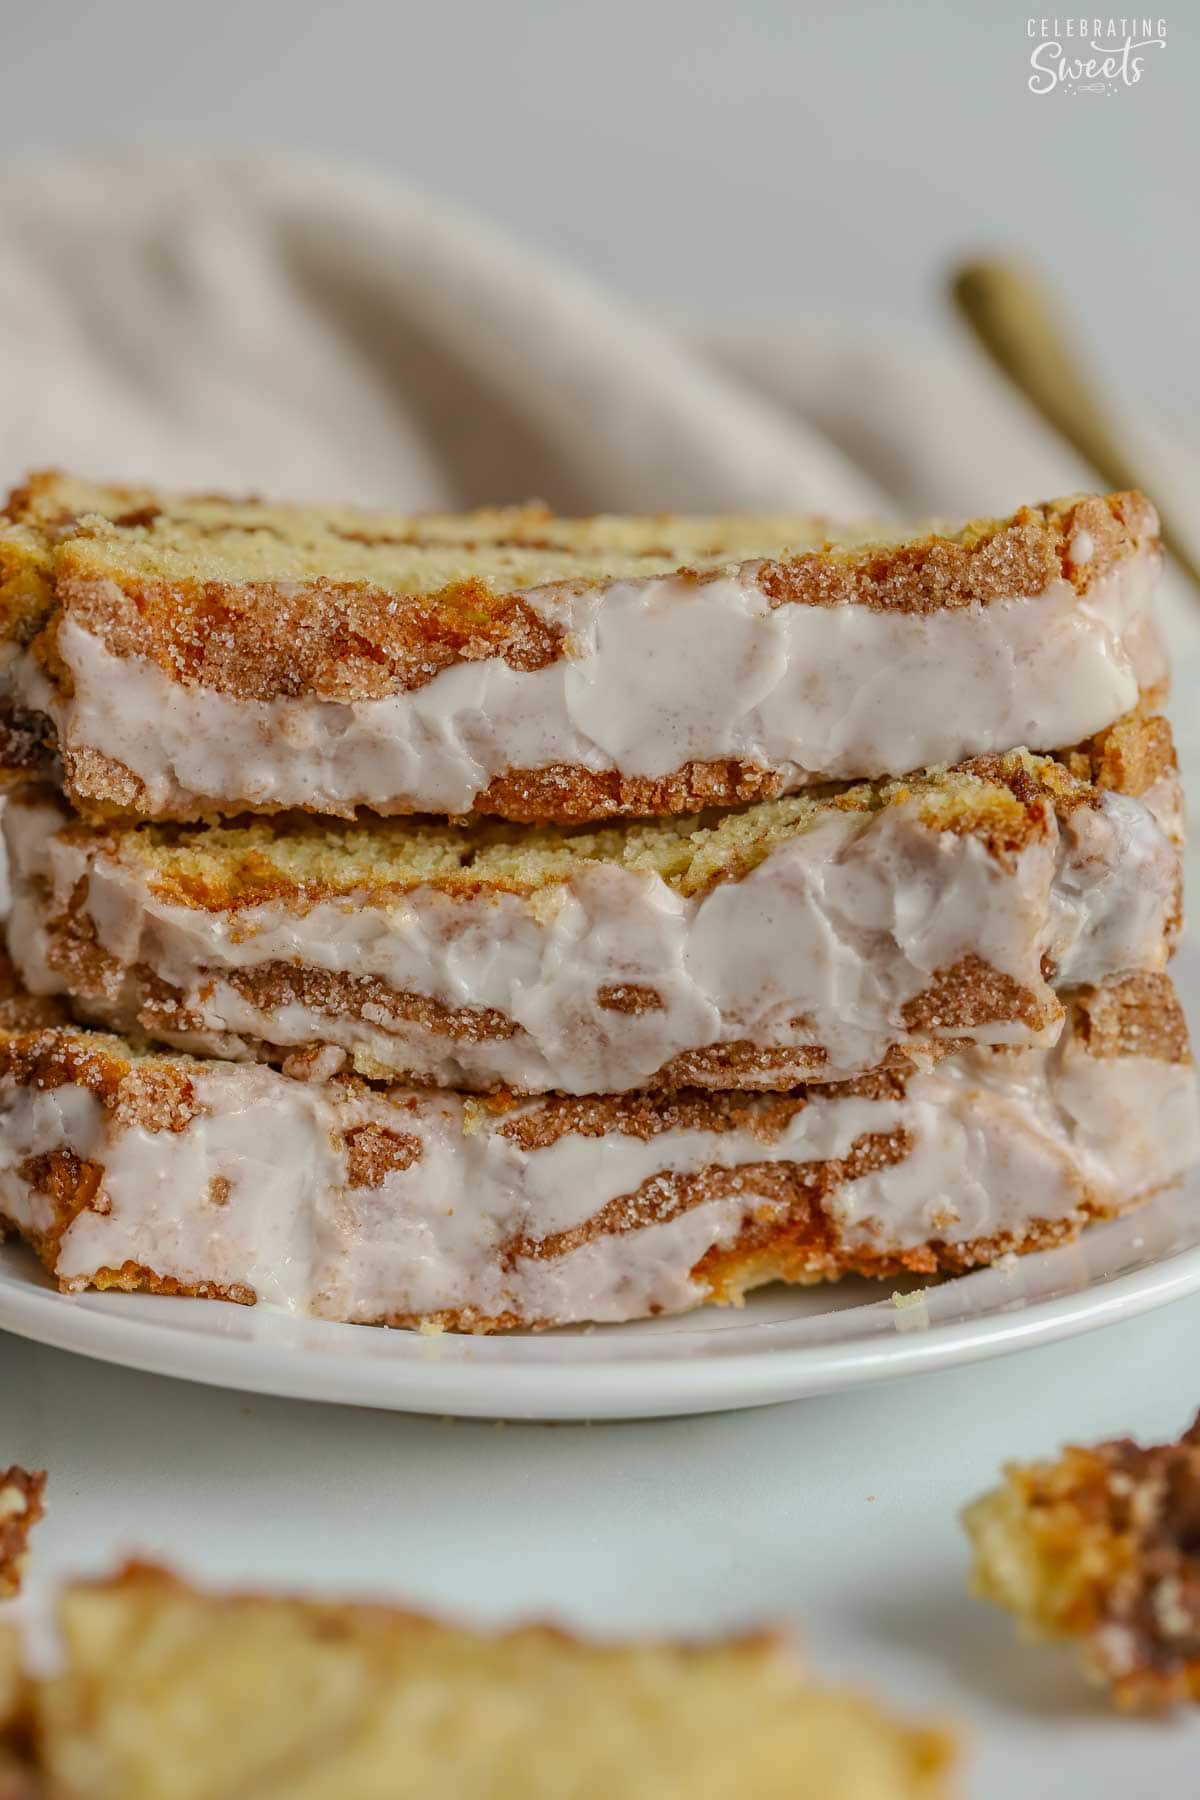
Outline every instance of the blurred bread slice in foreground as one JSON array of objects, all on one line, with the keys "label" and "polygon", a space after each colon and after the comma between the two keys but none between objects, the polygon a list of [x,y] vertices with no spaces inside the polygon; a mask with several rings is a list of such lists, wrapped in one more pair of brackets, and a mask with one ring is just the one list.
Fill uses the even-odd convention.
[{"label": "blurred bread slice in foreground", "polygon": [[113,1579],[69,1588],[61,1603],[62,1669],[53,1679],[10,1694],[10,1735],[45,1786],[23,1790],[58,1800],[424,1800],[773,1800],[934,1800],[946,1795],[952,1747],[944,1732],[901,1723],[858,1695],[813,1686],[779,1640],[765,1635],[703,1645],[598,1645],[540,1625],[490,1636],[390,1608],[249,1595],[202,1595],[161,1570],[134,1564]]}]

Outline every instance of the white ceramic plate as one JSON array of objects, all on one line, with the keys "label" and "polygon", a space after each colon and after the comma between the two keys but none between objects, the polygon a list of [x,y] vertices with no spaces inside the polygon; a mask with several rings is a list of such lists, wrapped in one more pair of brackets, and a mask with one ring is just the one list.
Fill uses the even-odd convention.
[{"label": "white ceramic plate", "polygon": [[740,1310],[707,1309],[678,1320],[476,1339],[328,1324],[261,1307],[112,1293],[62,1296],[53,1289],[30,1254],[14,1242],[0,1247],[0,1325],[30,1338],[112,1362],[207,1383],[279,1395],[418,1412],[518,1419],[633,1418],[737,1408],[788,1400],[1005,1353],[1109,1324],[1200,1290],[1200,1176],[1130,1217],[1086,1232],[1079,1243],[914,1291],[900,1305],[876,1284],[850,1282],[822,1289],[765,1291]]}]

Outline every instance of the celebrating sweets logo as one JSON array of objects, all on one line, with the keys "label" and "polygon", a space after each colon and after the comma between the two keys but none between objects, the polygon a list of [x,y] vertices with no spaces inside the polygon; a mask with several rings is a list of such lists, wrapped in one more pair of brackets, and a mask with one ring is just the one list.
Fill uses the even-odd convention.
[{"label": "celebrating sweets logo", "polygon": [[1031,41],[1029,91],[1037,96],[1057,92],[1114,95],[1141,82],[1150,52],[1165,47],[1167,31],[1165,19],[1133,18],[1026,19],[1026,36]]}]

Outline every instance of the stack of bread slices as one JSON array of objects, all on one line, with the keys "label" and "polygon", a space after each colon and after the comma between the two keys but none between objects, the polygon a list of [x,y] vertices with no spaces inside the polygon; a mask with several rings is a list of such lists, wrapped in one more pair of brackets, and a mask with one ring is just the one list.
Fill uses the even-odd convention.
[{"label": "stack of bread slices", "polygon": [[1062,500],[965,527],[892,536],[793,517],[558,519],[540,508],[395,517],[104,487],[41,473],[10,497],[0,528],[5,825],[13,891],[0,1061],[0,1218],[28,1239],[64,1289],[112,1286],[270,1303],[332,1319],[486,1330],[637,1318],[740,1297],[765,1282],[964,1269],[1059,1241],[1163,1188],[1200,1153],[1194,1068],[1166,966],[1180,928],[1180,801],[1151,596],[1161,557],[1153,508],[1136,493]]}]

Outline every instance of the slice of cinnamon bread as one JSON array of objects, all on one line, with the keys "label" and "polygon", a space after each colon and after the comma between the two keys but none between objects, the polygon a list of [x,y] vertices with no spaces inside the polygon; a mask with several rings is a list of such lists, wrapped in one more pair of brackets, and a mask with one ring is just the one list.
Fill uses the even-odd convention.
[{"label": "slice of cinnamon bread", "polygon": [[9,802],[5,822],[14,895],[8,945],[27,988],[68,996],[80,1017],[196,1052],[276,1061],[322,1053],[326,1069],[482,1091],[621,1092],[650,1086],[785,1089],[800,1081],[838,1081],[914,1059],[925,1064],[969,1043],[1050,1045],[1062,1027],[1060,991],[1164,967],[1179,924],[1178,785],[1166,722],[1151,718],[1119,728],[1120,756],[1107,740],[1062,762],[1018,752],[898,781],[784,798],[721,815],[584,830],[485,823],[460,827],[378,820],[350,827],[296,816],[216,827],[87,825],[72,819],[49,789],[22,789]]},{"label": "slice of cinnamon bread", "polygon": [[555,518],[539,507],[456,516],[389,516],[103,487],[51,473],[31,477],[0,518],[0,634],[4,639],[5,761],[27,769],[51,759],[79,811],[182,819],[301,808],[330,815],[482,812],[521,821],[578,822],[620,815],[663,815],[781,795],[817,780],[883,776],[1023,744],[1045,751],[1105,728],[1165,680],[1148,604],[1160,557],[1154,509],[1136,493],[1060,500],[954,530],[847,531],[815,518]]},{"label": "slice of cinnamon bread", "polygon": [[733,1301],[761,1283],[963,1269],[1068,1239],[1091,1219],[1119,1213],[1174,1179],[1200,1152],[1195,1078],[1182,1017],[1166,976],[1144,975],[1073,997],[1065,1031],[1051,1050],[977,1049],[937,1064],[776,1094],[701,1092],[523,1099],[372,1086],[347,1076],[323,1080],[319,1057],[285,1075],[267,1067],[140,1052],[121,1039],[53,1022],[53,1003],[13,998],[0,1045],[0,1216],[29,1241],[65,1291],[116,1287],[276,1305],[334,1320],[489,1330],[629,1319]]}]

